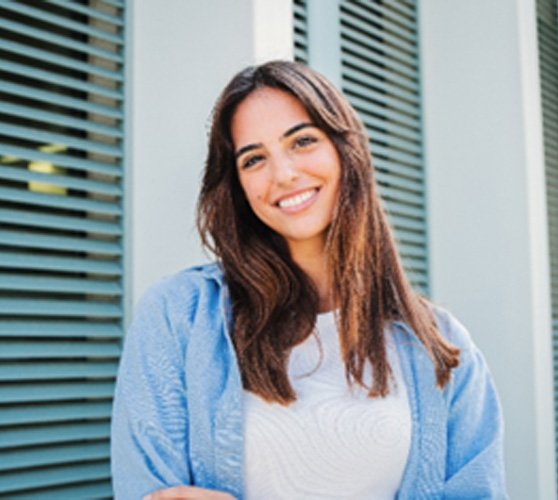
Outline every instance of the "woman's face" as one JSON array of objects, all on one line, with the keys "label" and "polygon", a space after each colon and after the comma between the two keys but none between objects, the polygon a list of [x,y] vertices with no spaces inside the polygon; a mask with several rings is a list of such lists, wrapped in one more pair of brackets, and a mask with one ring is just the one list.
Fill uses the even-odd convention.
[{"label": "woman's face", "polygon": [[238,105],[231,122],[231,133],[234,145],[239,180],[252,210],[263,223],[285,238],[293,256],[300,251],[323,250],[327,229],[331,221],[338,198],[340,180],[340,159],[334,144],[325,132],[315,126],[301,103],[292,95],[280,90],[264,87],[253,92]]}]

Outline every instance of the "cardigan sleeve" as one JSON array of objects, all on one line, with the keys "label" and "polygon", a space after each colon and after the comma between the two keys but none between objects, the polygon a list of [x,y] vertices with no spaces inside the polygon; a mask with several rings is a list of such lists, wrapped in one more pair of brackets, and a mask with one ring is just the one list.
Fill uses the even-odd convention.
[{"label": "cardigan sleeve", "polygon": [[442,331],[446,333],[449,340],[461,349],[460,364],[453,372],[447,391],[448,414],[446,476],[443,498],[477,499],[481,498],[500,499],[508,498],[506,491],[503,455],[503,417],[495,386],[483,355],[473,342],[467,330],[455,318],[444,312]]},{"label": "cardigan sleeve", "polygon": [[137,500],[157,489],[178,485],[189,485],[191,480],[188,456],[188,411],[185,392],[184,361],[185,341],[176,336],[177,325],[169,318],[169,309],[163,288],[159,285],[145,295],[136,308],[137,313],[126,337],[117,380],[111,432],[111,463],[114,493],[117,500]]}]

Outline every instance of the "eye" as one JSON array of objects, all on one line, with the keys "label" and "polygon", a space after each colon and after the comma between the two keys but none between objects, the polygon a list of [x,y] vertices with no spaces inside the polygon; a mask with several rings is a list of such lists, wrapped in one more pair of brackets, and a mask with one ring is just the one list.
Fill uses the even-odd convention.
[{"label": "eye", "polygon": [[304,135],[304,136],[297,137],[295,140],[295,147],[302,148],[306,147],[317,142],[317,138],[308,135]]},{"label": "eye", "polygon": [[242,160],[241,164],[241,168],[243,169],[247,169],[254,166],[263,159],[263,155],[252,155]]}]

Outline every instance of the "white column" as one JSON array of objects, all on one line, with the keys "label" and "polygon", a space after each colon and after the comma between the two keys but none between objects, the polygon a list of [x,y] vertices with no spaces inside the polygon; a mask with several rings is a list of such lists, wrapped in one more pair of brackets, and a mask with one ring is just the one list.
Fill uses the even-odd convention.
[{"label": "white column", "polygon": [[339,88],[341,88],[341,54],[340,29],[339,0],[307,0],[307,12],[308,26],[307,30],[308,42],[308,62],[311,67],[324,75]]},{"label": "white column", "polygon": [[424,0],[420,5],[421,60],[430,247],[430,274],[433,299],[454,312],[468,328],[488,359],[500,393],[506,421],[506,461],[510,496],[514,498],[556,498],[549,267],[536,24],[535,0]]},{"label": "white column", "polygon": [[129,107],[130,154],[128,160],[130,180],[129,199],[132,209],[129,219],[131,258],[129,264],[132,300],[134,304],[149,285],[164,275],[173,273],[186,266],[201,263],[209,259],[202,252],[194,226],[194,214],[206,150],[206,143],[211,109],[222,88],[233,75],[245,66],[273,58],[292,58],[293,48],[292,8],[290,0],[207,0],[201,1],[179,0],[129,2],[132,12],[130,18],[132,52],[131,65],[131,103]]},{"label": "white column", "polygon": [[294,40],[293,11],[292,0],[252,0],[254,16],[253,22],[254,40],[254,58],[256,63],[261,63],[269,60],[280,59],[292,60],[294,52]]}]

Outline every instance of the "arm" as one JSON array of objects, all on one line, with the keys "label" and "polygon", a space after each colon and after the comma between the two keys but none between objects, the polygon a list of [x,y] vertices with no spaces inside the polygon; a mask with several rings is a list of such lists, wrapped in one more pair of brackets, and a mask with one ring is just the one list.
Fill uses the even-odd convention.
[{"label": "arm", "polygon": [[467,331],[458,321],[448,315],[445,323],[448,339],[461,348],[460,365],[453,372],[452,379],[447,389],[448,415],[448,434],[446,472],[446,479],[443,498],[485,498],[498,499],[507,498],[505,483],[503,456],[503,418],[495,387],[492,378],[482,354],[472,341]]},{"label": "arm", "polygon": [[191,483],[188,452],[188,411],[183,367],[184,361],[185,339],[179,339],[176,330],[183,326],[174,324],[169,318],[164,294],[158,288],[150,290],[137,307],[137,314],[126,337],[117,382],[113,411],[111,446],[112,473],[115,498],[119,500],[131,499],[136,500],[155,490],[176,485],[186,485]]}]

